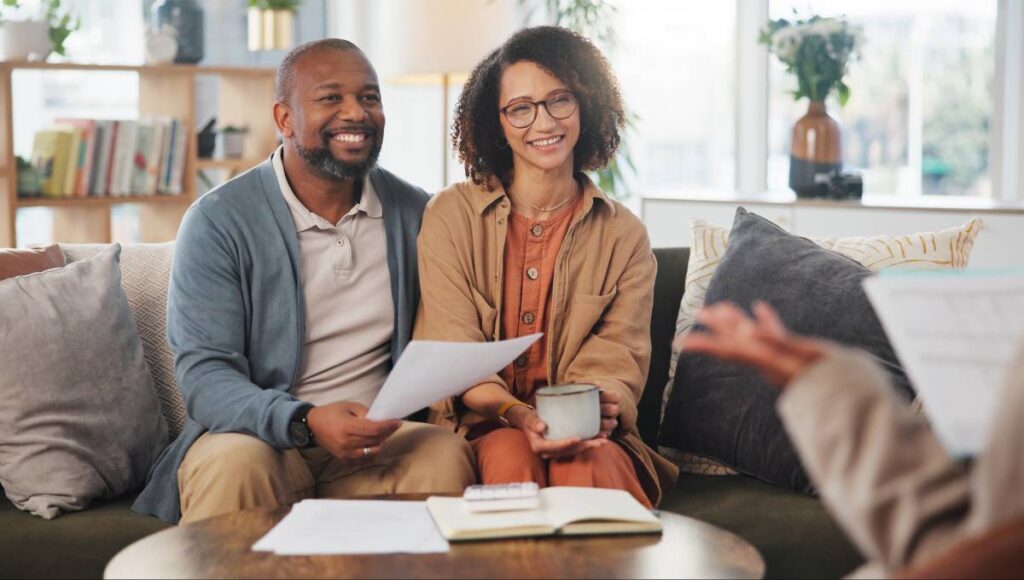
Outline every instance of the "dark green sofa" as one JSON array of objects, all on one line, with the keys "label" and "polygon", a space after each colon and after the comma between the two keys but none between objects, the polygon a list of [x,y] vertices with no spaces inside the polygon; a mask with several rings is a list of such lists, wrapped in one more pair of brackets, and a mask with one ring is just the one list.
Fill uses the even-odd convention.
[{"label": "dark green sofa", "polygon": [[[759,549],[767,564],[767,577],[839,577],[851,571],[863,561],[817,500],[743,476],[711,476],[683,475],[660,508],[706,521],[742,536]],[[96,504],[84,512],[68,514],[49,522],[18,510],[5,498],[0,498],[0,578],[79,577],[100,577],[107,562],[125,545],[168,526],[157,519],[130,512],[130,497]],[[656,249],[659,267],[656,283],[652,336],[654,349],[648,386],[639,406],[641,435],[651,444],[657,437],[661,395],[667,379],[671,341],[688,260],[688,249]]]}]

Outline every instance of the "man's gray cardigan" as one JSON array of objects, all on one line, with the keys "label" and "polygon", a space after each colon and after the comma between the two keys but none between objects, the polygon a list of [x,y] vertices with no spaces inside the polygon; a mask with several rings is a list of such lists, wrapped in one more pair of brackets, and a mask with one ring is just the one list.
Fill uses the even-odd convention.
[{"label": "man's gray cardigan", "polygon": [[[176,241],[168,298],[168,339],[175,356],[175,375],[189,415],[181,435],[160,455],[132,509],[174,523],[181,518],[177,471],[190,446],[206,431],[250,433],[278,449],[294,448],[289,433],[290,418],[304,404],[288,393],[297,377],[305,334],[297,232],[270,160],[200,197],[185,215]],[[409,341],[418,301],[416,240],[428,194],[379,167],[368,175],[382,204],[396,323],[391,343],[392,361],[396,361]]]}]

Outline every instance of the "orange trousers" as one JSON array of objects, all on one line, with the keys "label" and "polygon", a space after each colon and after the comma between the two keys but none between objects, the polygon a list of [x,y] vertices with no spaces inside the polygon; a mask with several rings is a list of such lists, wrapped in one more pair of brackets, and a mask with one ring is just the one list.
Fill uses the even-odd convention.
[{"label": "orange trousers", "polygon": [[534,453],[524,433],[516,428],[499,428],[470,441],[476,455],[480,479],[483,484],[513,483],[528,481],[536,482],[540,487],[555,486],[570,486],[620,489],[628,492],[646,507],[653,507],[643,490],[631,460],[624,449],[619,445],[613,442],[571,457],[546,460]]}]

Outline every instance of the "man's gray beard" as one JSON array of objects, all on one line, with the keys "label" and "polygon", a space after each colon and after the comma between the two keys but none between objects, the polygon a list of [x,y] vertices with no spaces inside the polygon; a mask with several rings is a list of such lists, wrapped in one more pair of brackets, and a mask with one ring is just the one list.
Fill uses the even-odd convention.
[{"label": "man's gray beard", "polygon": [[309,149],[304,148],[295,142],[296,150],[312,170],[326,176],[342,180],[362,181],[375,166],[380,152],[380,146],[376,145],[371,150],[367,160],[361,163],[346,163],[336,158],[327,146],[323,146]]}]

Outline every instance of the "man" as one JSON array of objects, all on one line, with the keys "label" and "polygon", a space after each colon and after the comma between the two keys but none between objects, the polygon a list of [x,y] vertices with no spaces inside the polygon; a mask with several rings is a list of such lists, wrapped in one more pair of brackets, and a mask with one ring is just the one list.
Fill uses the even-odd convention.
[{"label": "man", "polygon": [[427,195],[375,165],[382,144],[385,121],[376,73],[363,53],[347,40],[329,39],[300,45],[285,58],[277,72],[277,93],[273,113],[284,143],[269,160],[201,197],[186,214],[177,239],[168,300],[168,338],[175,355],[175,372],[190,415],[181,436],[161,455],[133,509],[170,521],[186,522],[248,508],[285,505],[304,498],[423,492],[460,492],[475,479],[471,449],[459,436],[422,423],[368,420],[364,415],[409,339],[418,297],[415,243]]},{"label": "man", "polygon": [[856,575],[876,578],[900,572],[911,577],[1021,577],[1019,541],[1024,535],[1024,459],[1020,446],[1024,438],[1024,350],[1020,351],[1001,391],[998,408],[985,449],[967,466],[949,456],[923,418],[895,399],[885,372],[865,354],[789,333],[769,305],[755,302],[753,320],[733,304],[721,303],[705,308],[696,318],[710,332],[689,334],[679,343],[683,350],[707,353],[755,367],[783,391],[778,401],[779,414],[803,462],[831,513],[870,562]]}]

